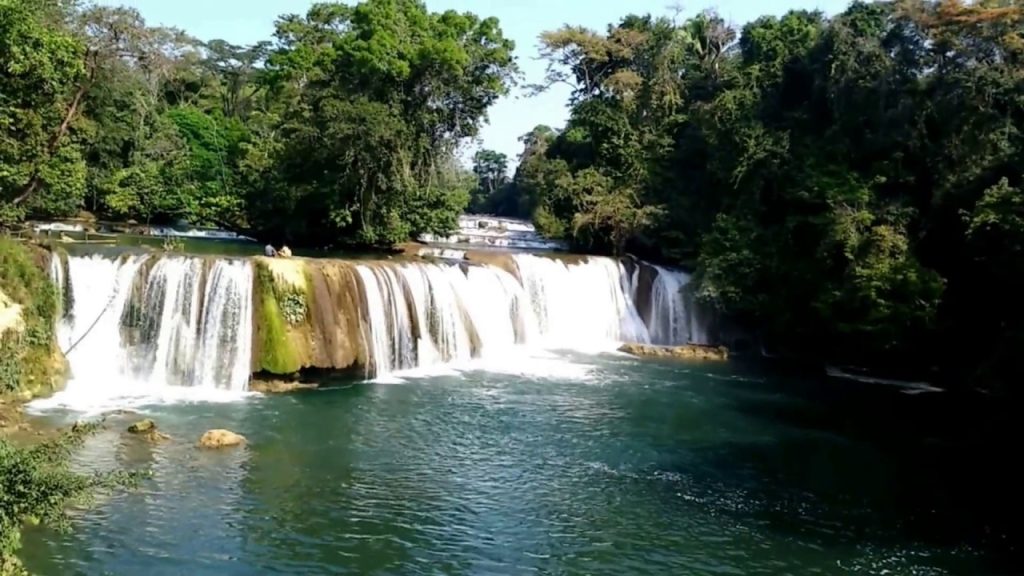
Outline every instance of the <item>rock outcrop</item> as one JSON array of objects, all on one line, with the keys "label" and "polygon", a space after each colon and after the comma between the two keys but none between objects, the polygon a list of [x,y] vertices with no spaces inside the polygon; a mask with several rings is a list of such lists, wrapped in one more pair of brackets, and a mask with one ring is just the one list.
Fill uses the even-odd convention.
[{"label": "rock outcrop", "polygon": [[699,345],[662,346],[634,343],[625,343],[618,350],[639,357],[712,360],[724,361],[728,359],[728,350],[724,347],[703,346]]},{"label": "rock outcrop", "polygon": [[352,263],[334,260],[256,258],[256,281],[254,298],[255,326],[252,365],[253,372],[287,376],[308,368],[342,370],[358,365],[365,365],[365,347],[359,342],[361,300],[359,284]]},{"label": "rock outcrop", "polygon": [[254,379],[249,382],[249,390],[253,392],[257,392],[265,394],[281,394],[294,392],[304,390],[317,389],[317,384],[294,381],[279,380],[275,379],[271,380]]},{"label": "rock outcrop", "polygon": [[155,443],[170,440],[170,436],[159,431],[155,422],[150,419],[145,419],[130,425],[127,429],[128,433],[139,436],[151,442]]},{"label": "rock outcrop", "polygon": [[145,419],[132,424],[127,429],[128,432],[134,434],[143,434],[156,429],[157,427],[154,421],[150,419]]},{"label": "rock outcrop", "polygon": [[236,446],[246,443],[245,437],[225,429],[213,429],[205,433],[200,439],[198,444],[200,448],[211,449],[216,449]]},{"label": "rock outcrop", "polygon": [[4,292],[0,289],[0,336],[9,331],[20,333],[23,329],[23,323],[21,311],[22,307],[8,298]]}]

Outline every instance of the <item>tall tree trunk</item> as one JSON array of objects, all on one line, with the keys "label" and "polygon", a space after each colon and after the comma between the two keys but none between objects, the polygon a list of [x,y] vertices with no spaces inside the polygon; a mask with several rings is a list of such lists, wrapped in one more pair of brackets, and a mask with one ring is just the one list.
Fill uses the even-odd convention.
[{"label": "tall tree trunk", "polygon": [[[66,136],[72,122],[77,115],[83,99],[91,84],[92,76],[91,74],[89,80],[80,84],[71,102],[57,131],[51,136],[46,149],[46,155],[44,162],[52,158],[59,147],[61,140]],[[12,204],[18,205],[29,199],[39,188],[42,182],[41,167],[37,166],[17,197],[13,199]]]}]

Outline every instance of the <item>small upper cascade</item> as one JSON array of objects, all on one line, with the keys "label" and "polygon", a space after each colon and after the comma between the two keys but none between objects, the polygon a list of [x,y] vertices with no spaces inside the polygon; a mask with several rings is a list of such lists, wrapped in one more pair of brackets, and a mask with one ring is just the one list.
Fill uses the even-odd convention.
[{"label": "small upper cascade", "polygon": [[461,245],[470,245],[474,247],[486,247],[529,250],[564,250],[566,246],[562,242],[544,238],[539,235],[531,222],[519,219],[484,215],[461,215],[458,222],[459,226],[458,232],[448,237],[439,237],[428,234],[421,235],[420,240],[427,243]]}]

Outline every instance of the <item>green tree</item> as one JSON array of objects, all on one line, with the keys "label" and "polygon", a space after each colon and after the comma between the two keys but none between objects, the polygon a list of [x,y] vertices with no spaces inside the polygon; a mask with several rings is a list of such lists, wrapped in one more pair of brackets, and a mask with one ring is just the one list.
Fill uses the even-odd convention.
[{"label": "green tree", "polygon": [[504,200],[499,196],[508,184],[508,160],[506,155],[492,150],[482,149],[476,152],[473,158],[473,171],[477,178],[477,185],[471,197],[469,208],[470,212],[478,213],[501,212],[497,207]]},{"label": "green tree", "polygon": [[423,232],[449,233],[468,200],[465,191],[451,185],[449,163],[460,143],[476,135],[490,105],[508,89],[516,69],[511,53],[513,44],[502,37],[497,21],[453,12],[429,13],[422,3],[409,0],[369,0],[353,7],[330,4],[315,5],[305,17],[288,16],[278,20],[277,43],[268,59],[267,90],[290,103],[281,110],[280,141],[266,167],[260,205],[250,200],[252,222],[280,237],[320,246],[349,242],[378,245],[402,241]]},{"label": "green tree", "polygon": [[5,0],[0,3],[0,226],[23,216],[29,207],[25,204],[42,181],[44,169],[52,174],[75,168],[60,166],[67,161],[75,163],[74,152],[61,152],[70,124],[77,115],[82,97],[75,88],[85,73],[83,58],[85,47],[66,25],[70,13],[63,5],[43,0]]}]

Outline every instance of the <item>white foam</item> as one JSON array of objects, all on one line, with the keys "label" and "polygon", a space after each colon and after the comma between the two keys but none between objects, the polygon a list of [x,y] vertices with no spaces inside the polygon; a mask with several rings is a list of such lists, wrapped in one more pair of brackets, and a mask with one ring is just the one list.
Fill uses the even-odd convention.
[{"label": "white foam", "polygon": [[375,383],[401,383],[410,380],[426,380],[441,377],[461,376],[469,372],[482,372],[517,376],[534,379],[550,379],[564,381],[584,381],[592,379],[595,369],[594,365],[579,362],[565,354],[539,348],[521,346],[508,350],[499,355],[469,359],[438,366],[432,366],[399,371],[371,381]]},{"label": "white foam", "polygon": [[69,382],[67,388],[51,397],[32,401],[25,408],[31,413],[39,413],[56,410],[67,410],[82,413],[87,416],[100,414],[119,409],[137,408],[151,405],[185,403],[223,403],[236,402],[250,397],[259,396],[259,393],[216,388],[171,386],[154,386],[142,388],[134,381],[114,381],[106,380],[103,386],[91,386],[89,382],[73,381]]}]

